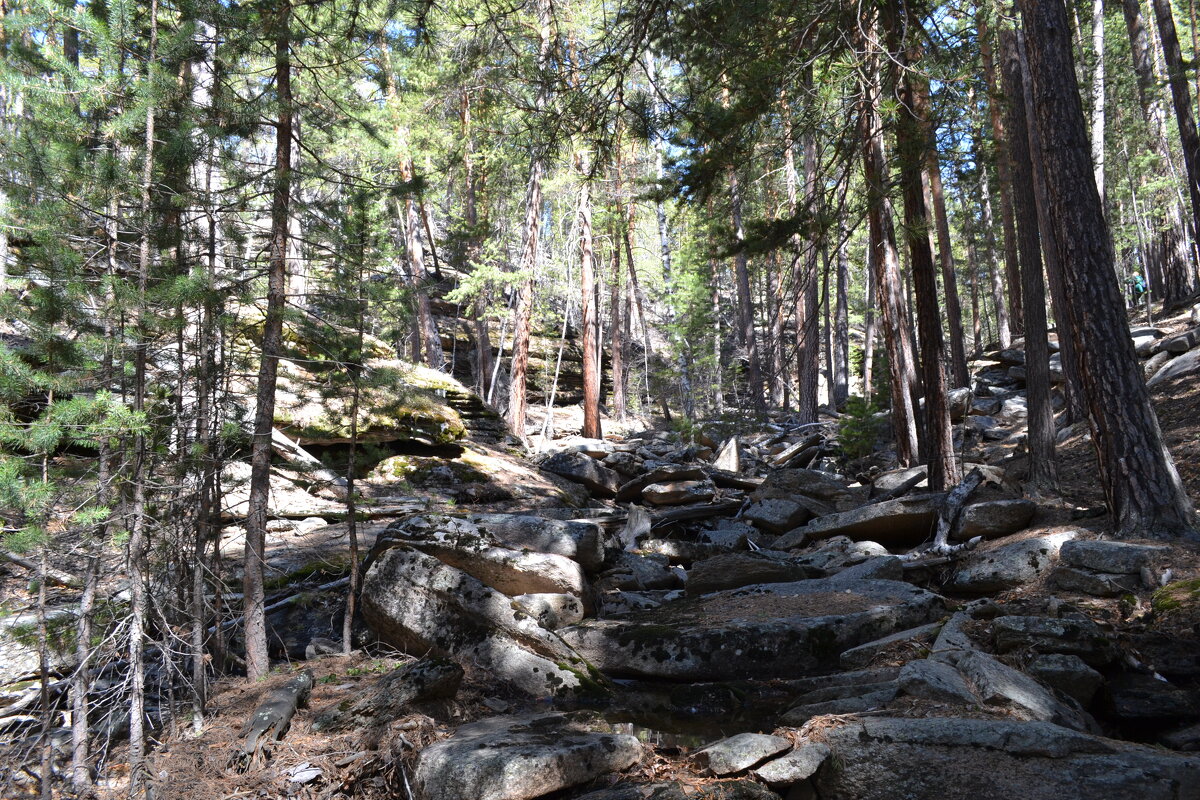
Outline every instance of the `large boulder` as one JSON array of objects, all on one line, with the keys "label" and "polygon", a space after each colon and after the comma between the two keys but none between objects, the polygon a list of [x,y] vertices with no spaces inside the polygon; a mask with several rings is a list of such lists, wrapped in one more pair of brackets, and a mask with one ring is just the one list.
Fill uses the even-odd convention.
[{"label": "large boulder", "polygon": [[617,472],[602,465],[585,453],[576,451],[555,453],[540,464],[541,469],[585,486],[596,495],[600,497],[613,497],[621,484],[621,479]]},{"label": "large boulder", "polygon": [[714,497],[715,489],[712,483],[706,480],[688,480],[653,483],[643,488],[642,493],[643,500],[654,505],[677,505],[709,501]]},{"label": "large boulder", "polygon": [[1037,509],[1036,503],[1026,499],[1008,499],[981,502],[970,505],[963,509],[960,523],[953,536],[956,541],[967,541],[979,535],[987,539],[997,538],[1021,531],[1027,527]]},{"label": "large boulder", "polygon": [[522,514],[473,514],[466,517],[483,532],[492,536],[506,546],[516,549],[525,549],[564,556],[576,561],[588,571],[597,570],[605,560],[604,537],[602,528],[596,523],[578,520],[557,520]]},{"label": "large boulder", "polygon": [[1116,658],[1116,650],[1110,637],[1095,622],[1085,619],[1054,618],[1010,615],[997,617],[992,623],[993,642],[998,653],[1014,652],[1071,655],[1078,656],[1092,666],[1105,666]]},{"label": "large boulder", "polygon": [[1200,371],[1200,347],[1178,356],[1165,363],[1147,382],[1147,386],[1152,389],[1171,381],[1186,377],[1193,376]]},{"label": "large boulder", "polygon": [[957,568],[945,586],[947,590],[969,594],[982,594],[1014,588],[1033,581],[1052,567],[1057,560],[1059,550],[1064,543],[1074,538],[1078,532],[1070,531],[1035,537],[1015,542],[1004,543],[992,548],[976,550],[961,560]]},{"label": "large boulder", "polygon": [[983,797],[1016,798],[1023,800],[1096,800],[1100,798],[1137,798],[1141,800],[1197,800],[1200,796],[1200,759],[1076,732],[1050,723],[984,719],[863,717],[825,728],[822,735],[834,754],[812,777],[820,796],[861,800],[894,800],[898,798],[937,798],[941,800],[978,800]]},{"label": "large boulder", "polygon": [[464,518],[439,515],[418,515],[400,520],[389,526],[380,538],[381,542],[394,541],[403,543],[435,557],[444,563],[463,571],[490,587],[510,596],[534,593],[564,593],[578,596],[584,594],[586,582],[581,565],[567,556],[504,547],[472,522]]},{"label": "large boulder", "polygon": [[1065,543],[1061,548],[1060,557],[1063,564],[1102,573],[1136,575],[1143,568],[1149,565],[1153,558],[1166,552],[1166,547],[1111,541],[1085,540],[1076,540]]},{"label": "large boulder", "polygon": [[373,550],[364,573],[360,604],[364,620],[378,637],[397,648],[422,655],[430,653],[476,664],[521,690],[538,697],[574,690],[587,683],[586,669],[555,636],[515,605],[510,597],[482,583],[474,577],[408,545],[385,541]]},{"label": "large boulder", "polygon": [[840,580],[833,578],[745,587],[673,602],[622,620],[590,620],[557,631],[569,646],[596,668],[609,675],[695,681],[741,678],[782,678],[813,670],[836,666],[840,652],[896,631],[934,621],[945,612],[941,597],[907,583],[882,580]]},{"label": "large boulder", "polygon": [[642,758],[642,746],[635,736],[611,733],[607,726],[581,714],[537,714],[533,715],[494,717],[462,726],[449,738],[432,744],[420,752],[415,772],[417,786],[424,800],[527,800],[582,784],[608,773],[627,769]]},{"label": "large boulder", "polygon": [[807,541],[838,536],[845,536],[855,540],[870,540],[886,545],[899,545],[922,541],[929,535],[935,523],[938,508],[945,494],[935,493],[897,499],[868,505],[852,510],[818,517],[807,524],[788,533],[774,544],[777,549],[787,549],[799,546]]}]

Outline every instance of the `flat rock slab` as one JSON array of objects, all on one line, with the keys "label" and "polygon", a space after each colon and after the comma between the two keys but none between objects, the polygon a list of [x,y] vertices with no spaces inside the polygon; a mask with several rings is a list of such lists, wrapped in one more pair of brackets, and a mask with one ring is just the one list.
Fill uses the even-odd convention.
[{"label": "flat rock slab", "polygon": [[1023,800],[1098,800],[1102,798],[1136,798],[1140,800],[1197,800],[1200,796],[1200,759],[1076,732],[1049,723],[996,720],[940,718],[904,719],[881,717],[866,717],[824,730],[825,740],[838,758],[826,761],[813,777],[820,797],[889,800],[906,797],[945,800],[978,800],[982,798],[1019,798]]},{"label": "flat rock slab", "polygon": [[609,733],[583,715],[567,714],[532,715],[495,717],[461,727],[448,739],[436,743],[421,751],[414,774],[424,800],[526,800],[581,784],[608,773],[626,769],[639,761],[642,755],[642,746],[634,736]]},{"label": "flat rock slab", "polygon": [[721,776],[733,774],[750,768],[774,756],[791,749],[792,745],[788,739],[776,736],[754,733],[742,733],[715,743],[696,752],[693,757],[696,765],[714,775]]},{"label": "flat rock slab", "polygon": [[897,646],[910,642],[913,647],[923,644],[928,645],[933,641],[941,627],[940,623],[931,623],[916,628],[901,631],[843,652],[839,658],[839,664],[842,669],[861,669],[867,667],[878,657],[893,650]]},{"label": "flat rock slab", "polygon": [[642,497],[643,490],[647,487],[657,483],[666,483],[690,481],[701,481],[706,477],[703,468],[692,466],[668,465],[656,468],[634,479],[621,484],[616,492],[615,498],[620,502],[636,500]]},{"label": "flat rock slab", "polygon": [[1074,530],[1005,544],[985,551],[979,549],[969,554],[964,558],[946,586],[946,590],[972,594],[982,594],[1010,589],[1032,581],[1051,568],[1057,560],[1059,549],[1078,534]]},{"label": "flat rock slab", "polygon": [[609,675],[696,681],[747,678],[787,678],[806,671],[835,666],[842,651],[897,631],[934,621],[945,613],[941,597],[904,582],[877,580],[847,581],[834,578],[753,586],[676,601],[623,620],[589,620],[557,631],[566,643],[597,668]]},{"label": "flat rock slab", "polygon": [[1071,567],[1060,564],[1054,571],[1052,577],[1055,584],[1061,590],[1099,597],[1114,597],[1137,592],[1140,587],[1140,576],[1130,575],[1112,574]]},{"label": "flat rock slab", "polygon": [[1168,551],[1166,547],[1112,541],[1076,540],[1064,544],[1059,552],[1063,564],[1104,573],[1137,575],[1143,567],[1148,566],[1154,557]]},{"label": "flat rock slab", "polygon": [[717,591],[740,588],[748,585],[791,582],[823,576],[824,571],[790,560],[787,554],[762,551],[722,554],[694,563],[688,574],[686,589],[688,595],[700,595]]},{"label": "flat rock slab", "polygon": [[932,532],[938,508],[945,494],[937,493],[913,497],[906,497],[865,506],[849,511],[818,517],[804,526],[786,534],[774,545],[780,549],[796,547],[807,541],[835,536],[845,536],[855,540],[870,540],[886,545],[908,543],[923,540]]}]

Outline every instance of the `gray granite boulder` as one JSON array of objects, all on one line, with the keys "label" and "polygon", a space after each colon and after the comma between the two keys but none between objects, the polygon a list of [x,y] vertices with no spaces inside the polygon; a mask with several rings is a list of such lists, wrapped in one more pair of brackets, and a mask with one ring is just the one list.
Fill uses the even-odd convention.
[{"label": "gray granite boulder", "polygon": [[693,761],[699,767],[714,775],[721,776],[733,774],[750,768],[768,759],[791,749],[792,745],[788,739],[777,736],[754,733],[743,733],[719,741],[703,748],[693,755]]},{"label": "gray granite boulder", "polygon": [[1073,531],[1046,535],[1004,544],[985,550],[981,549],[970,553],[962,559],[945,587],[949,591],[971,594],[982,594],[1005,590],[1031,582],[1050,569],[1057,560],[1059,550],[1064,543],[1074,538],[1078,534]]},{"label": "gray granite boulder", "polygon": [[892,581],[838,581],[834,579],[816,579],[798,582],[760,585],[712,593],[675,602],[620,620],[589,620],[557,631],[564,641],[591,664],[607,675],[693,681],[792,677],[805,671],[835,666],[842,651],[888,634],[933,621],[945,613],[941,597],[909,584]]},{"label": "gray granite boulder", "polygon": [[1007,499],[975,503],[964,508],[959,526],[952,537],[957,541],[966,541],[978,536],[990,539],[1004,536],[1024,530],[1032,519],[1037,509],[1036,503],[1025,499]]},{"label": "gray granite boulder", "polygon": [[920,659],[906,663],[899,674],[899,688],[902,693],[916,697],[942,702],[973,705],[979,703],[980,699],[956,668],[947,663],[928,659]]},{"label": "gray granite boulder", "polygon": [[482,531],[492,536],[505,546],[564,556],[577,561],[587,570],[594,571],[603,563],[605,556],[602,527],[596,523],[579,520],[559,520],[524,514],[473,514],[466,517]]},{"label": "gray granite boulder", "polygon": [[756,584],[782,583],[824,576],[824,571],[793,561],[787,554],[762,550],[753,552],[745,552],[720,555],[694,563],[688,574],[686,589],[687,595],[698,595],[721,590],[734,589]]},{"label": "gray granite boulder", "polygon": [[419,753],[414,779],[424,800],[527,800],[582,784],[609,773],[624,770],[637,763],[642,757],[642,746],[635,736],[607,732],[605,725],[578,714],[539,714],[535,715],[494,717],[460,727],[447,739],[434,743]]},{"label": "gray granite boulder", "polygon": [[1092,700],[1103,682],[1103,676],[1076,655],[1047,654],[1034,657],[1024,669],[1030,675],[1046,685],[1072,697],[1086,707]]},{"label": "gray granite boulder", "polygon": [[574,451],[555,453],[540,464],[541,469],[585,486],[594,494],[600,497],[613,497],[622,483],[618,473],[604,466],[585,453]]},{"label": "gray granite boulder", "polygon": [[1086,619],[1051,618],[1036,616],[1014,616],[998,616],[992,623],[993,642],[998,653],[1016,652],[1051,653],[1078,656],[1090,665],[1103,666],[1112,662],[1116,657],[1116,649],[1110,637],[1098,625]]},{"label": "gray granite boulder", "polygon": [[1075,540],[1064,544],[1060,552],[1060,557],[1063,564],[1104,573],[1137,575],[1143,567],[1148,566],[1153,558],[1168,551],[1166,547],[1111,541],[1087,540]]}]

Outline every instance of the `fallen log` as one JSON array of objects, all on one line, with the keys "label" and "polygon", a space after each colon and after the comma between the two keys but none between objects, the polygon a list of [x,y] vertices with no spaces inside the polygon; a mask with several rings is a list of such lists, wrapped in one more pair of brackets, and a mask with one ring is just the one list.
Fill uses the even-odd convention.
[{"label": "fallen log", "polygon": [[281,686],[271,690],[246,722],[240,734],[243,741],[239,752],[235,756],[235,760],[240,761],[243,768],[258,758],[267,743],[280,741],[288,731],[291,720],[299,707],[305,705],[313,687],[314,677],[311,670],[305,670]]},{"label": "fallen log", "polygon": [[462,668],[456,663],[441,658],[424,658],[413,663],[404,665],[380,677],[354,700],[336,703],[320,711],[311,725],[315,731],[332,731],[386,725],[401,716],[411,704],[428,700],[454,697],[464,675]]},{"label": "fallen log", "polygon": [[[46,582],[64,587],[77,589],[82,587],[83,581],[78,577],[47,566],[45,573]],[[38,563],[31,559],[27,559],[9,551],[0,551],[0,559],[22,567],[36,574],[40,569]]]}]

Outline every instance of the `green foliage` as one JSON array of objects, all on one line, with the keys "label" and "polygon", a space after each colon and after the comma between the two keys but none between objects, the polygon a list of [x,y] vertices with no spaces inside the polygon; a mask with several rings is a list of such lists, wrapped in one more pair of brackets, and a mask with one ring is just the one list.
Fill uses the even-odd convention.
[{"label": "green foliage", "polygon": [[858,396],[851,396],[847,401],[844,411],[838,422],[838,438],[840,449],[845,457],[852,460],[864,457],[871,453],[882,430],[883,423],[875,416],[879,410],[872,402]]}]

